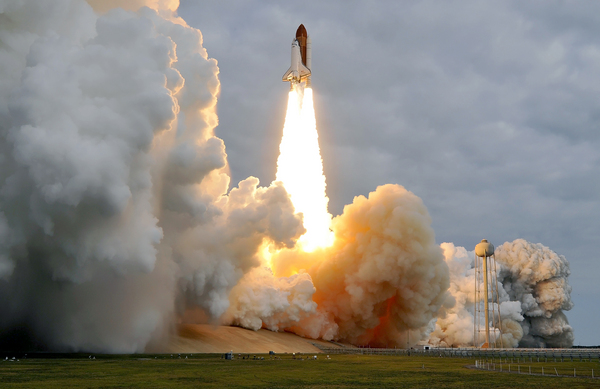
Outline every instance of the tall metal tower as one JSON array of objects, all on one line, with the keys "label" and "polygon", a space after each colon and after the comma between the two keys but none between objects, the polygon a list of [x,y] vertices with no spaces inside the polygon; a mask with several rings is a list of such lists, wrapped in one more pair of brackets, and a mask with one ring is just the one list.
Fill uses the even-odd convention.
[{"label": "tall metal tower", "polygon": [[[494,255],[494,246],[485,239],[475,246],[475,284],[474,335],[473,339],[474,347],[489,348],[498,347],[498,336],[500,341],[500,347],[503,347],[501,334],[502,332],[501,324],[497,274],[496,263]],[[485,333],[485,341],[481,343],[481,332]],[[490,338],[490,318],[492,322],[492,338]],[[485,326],[482,331],[482,318]]]}]

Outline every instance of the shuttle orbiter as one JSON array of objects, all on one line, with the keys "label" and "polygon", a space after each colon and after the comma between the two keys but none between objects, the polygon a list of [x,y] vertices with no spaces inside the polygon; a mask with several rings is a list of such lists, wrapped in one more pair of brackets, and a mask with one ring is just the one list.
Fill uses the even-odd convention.
[{"label": "shuttle orbiter", "polygon": [[296,32],[296,36],[292,42],[291,53],[291,66],[283,76],[282,80],[291,84],[291,88],[293,89],[294,85],[306,81],[306,86],[311,87],[311,82],[310,78],[311,74],[311,40],[306,31],[305,27],[301,23]]}]

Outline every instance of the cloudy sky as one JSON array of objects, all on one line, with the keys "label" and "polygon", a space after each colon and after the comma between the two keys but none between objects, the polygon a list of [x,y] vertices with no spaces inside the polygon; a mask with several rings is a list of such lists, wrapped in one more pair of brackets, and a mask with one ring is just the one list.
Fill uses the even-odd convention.
[{"label": "cloudy sky", "polygon": [[362,1],[326,2],[181,0],[179,15],[202,32],[209,56],[218,59],[222,91],[218,105],[219,123],[216,133],[225,141],[234,184],[252,174],[267,186],[274,178],[289,86],[280,80],[290,63],[290,45],[299,24],[304,23],[313,43],[313,83],[317,120],[331,211],[335,216],[358,195],[365,195],[384,183],[399,183],[422,198],[431,215],[438,242],[451,242],[471,249],[484,237],[497,245],[520,238],[548,246],[571,262],[574,309],[567,314],[575,330],[575,345],[599,345],[600,338],[594,329],[600,320],[598,276],[600,272],[595,245],[600,228],[600,3],[580,1]]}]

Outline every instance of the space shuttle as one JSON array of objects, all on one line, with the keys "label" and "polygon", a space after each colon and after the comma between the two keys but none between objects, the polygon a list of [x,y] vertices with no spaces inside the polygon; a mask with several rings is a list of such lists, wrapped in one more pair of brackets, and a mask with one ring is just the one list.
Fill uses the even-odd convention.
[{"label": "space shuttle", "polygon": [[290,67],[283,76],[282,81],[289,82],[292,90],[295,84],[298,84],[306,81],[306,86],[311,88],[311,40],[307,33],[303,24],[301,24],[296,31],[296,37],[293,39],[291,47],[291,65]]}]

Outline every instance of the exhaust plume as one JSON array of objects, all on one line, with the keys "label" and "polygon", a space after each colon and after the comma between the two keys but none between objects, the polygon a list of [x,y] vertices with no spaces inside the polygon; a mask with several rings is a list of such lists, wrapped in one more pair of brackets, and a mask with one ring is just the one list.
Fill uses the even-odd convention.
[{"label": "exhaust plume", "polygon": [[300,239],[300,243],[305,251],[312,251],[316,248],[330,246],[334,237],[329,228],[331,223],[331,216],[327,211],[328,199],[325,191],[326,185],[321,156],[319,148],[313,101],[312,88],[303,88],[297,86],[289,92],[288,105],[277,166],[276,180],[282,182],[288,192],[297,212],[302,213],[304,225],[307,231]]}]

